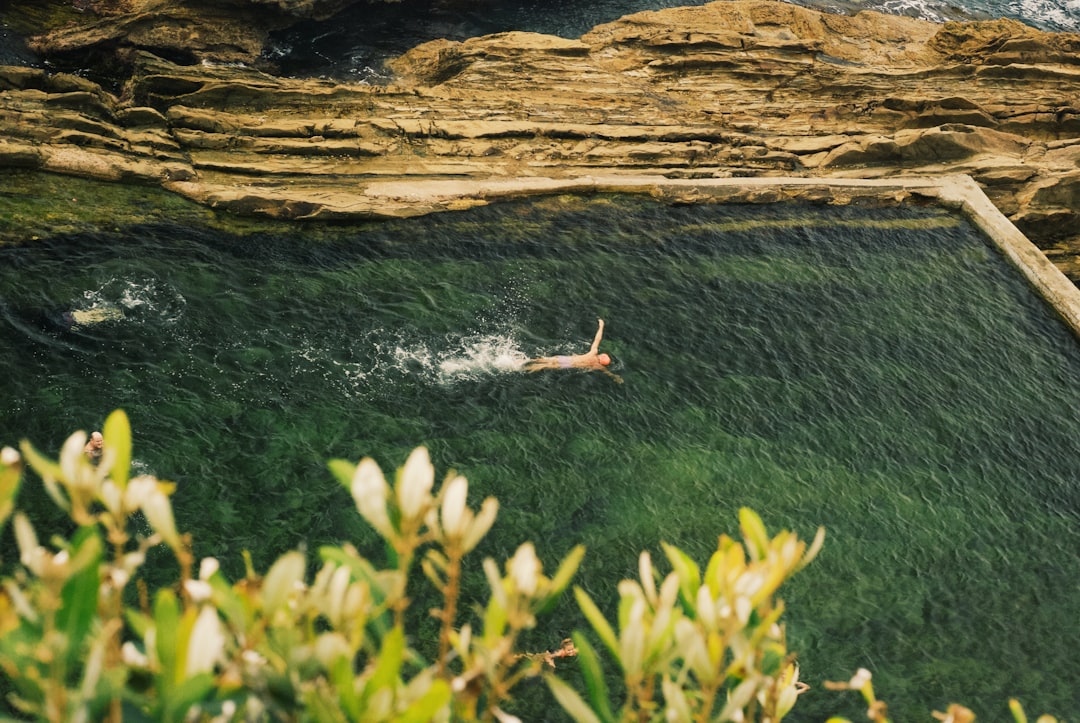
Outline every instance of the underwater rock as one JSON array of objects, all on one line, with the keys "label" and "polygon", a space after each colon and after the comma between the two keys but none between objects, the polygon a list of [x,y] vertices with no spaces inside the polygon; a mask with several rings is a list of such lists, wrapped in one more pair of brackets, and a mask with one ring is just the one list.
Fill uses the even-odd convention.
[{"label": "underwater rock", "polygon": [[[144,51],[130,51],[131,73],[119,94],[111,94],[83,78],[24,68],[0,68],[0,163],[103,179],[158,184],[213,208],[285,219],[341,219],[409,216],[485,203],[485,192],[434,193],[429,182],[484,181],[499,192],[541,193],[547,181],[577,179],[588,189],[590,177],[647,176],[678,179],[785,176],[858,178],[966,174],[979,181],[995,205],[1045,249],[1052,246],[1063,265],[1080,250],[1080,103],[1080,35],[1042,32],[1012,21],[937,23],[867,11],[849,17],[763,0],[729,0],[699,6],[638,13],[598,27],[576,40],[519,32],[423,44],[391,62],[393,83],[379,86],[279,77],[248,67],[212,62],[234,57],[202,40],[193,54],[207,54],[206,62],[186,66]],[[250,5],[175,6],[245,19]],[[219,49],[243,44],[220,40]]]}]

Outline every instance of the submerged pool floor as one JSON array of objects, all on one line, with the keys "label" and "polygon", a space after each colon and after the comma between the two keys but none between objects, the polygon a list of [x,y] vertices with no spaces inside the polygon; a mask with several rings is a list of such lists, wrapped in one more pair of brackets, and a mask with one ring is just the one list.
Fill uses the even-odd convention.
[{"label": "submerged pool floor", "polygon": [[[835,208],[797,204],[667,206],[637,197],[559,197],[400,222],[237,237],[204,228],[162,224],[120,233],[82,234],[0,251],[0,364],[6,371],[0,444],[24,437],[53,454],[71,430],[97,428],[110,410],[123,407],[132,419],[139,468],[176,481],[178,523],[235,576],[242,570],[240,550],[251,549],[259,567],[298,544],[351,540],[376,559],[382,552],[324,466],[328,458],[374,456],[386,470],[400,464],[413,446],[427,443],[440,475],[451,467],[468,476],[474,501],[495,494],[502,504],[498,523],[479,554],[501,557],[532,538],[549,566],[576,543],[590,548],[578,580],[610,608],[618,579],[635,573],[637,551],[672,541],[704,561],[721,532],[736,533],[738,507],[754,507],[772,529],[788,526],[809,537],[820,524],[829,532],[822,556],[787,588],[789,638],[812,690],[799,701],[796,720],[864,715],[859,701],[823,690],[821,683],[867,666],[896,720],[927,720],[930,710],[963,701],[987,721],[1007,719],[1007,697],[1018,696],[1030,712],[1072,713],[1076,677],[1066,664],[1080,647],[1075,601],[1080,590],[1080,347],[1072,333],[987,239],[962,217],[935,208]],[[604,343],[625,383],[578,372],[522,373],[522,358],[586,350],[601,316],[608,323]],[[124,318],[70,331],[58,328],[56,311],[119,308]],[[549,646],[584,623],[569,600],[534,638]],[[31,486],[23,494],[39,520],[48,516],[45,496]],[[522,708],[545,709],[539,690],[525,693]],[[481,585],[478,556],[471,582]]]}]

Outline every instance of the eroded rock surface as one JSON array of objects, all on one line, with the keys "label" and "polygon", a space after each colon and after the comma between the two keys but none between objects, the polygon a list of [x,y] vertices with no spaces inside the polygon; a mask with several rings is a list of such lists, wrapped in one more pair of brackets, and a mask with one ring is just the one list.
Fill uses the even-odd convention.
[{"label": "eroded rock surface", "polygon": [[598,27],[578,40],[511,32],[459,42],[434,41],[393,61],[396,83],[383,87],[280,78],[245,68],[209,63],[181,66],[142,52],[124,92],[117,97],[80,78],[23,68],[0,68],[0,165],[28,167],[105,179],[159,184],[205,204],[241,213],[290,218],[349,218],[412,215],[483,201],[399,190],[421,180],[534,178],[523,189],[541,188],[544,180],[619,174],[686,178],[778,176],[885,178],[900,175],[970,174],[1008,217],[1076,279],[1080,270],[1080,35],[1044,33],[1008,20],[941,24],[868,12],[847,18],[771,1],[724,0],[703,6],[641,13]]},{"label": "eroded rock surface", "polygon": [[75,0],[73,4],[83,10],[61,26],[30,37],[30,48],[45,57],[60,61],[77,59],[111,65],[126,62],[131,51],[143,50],[184,63],[207,61],[254,64],[259,60],[271,31],[287,27],[301,19],[326,19],[360,0]]}]

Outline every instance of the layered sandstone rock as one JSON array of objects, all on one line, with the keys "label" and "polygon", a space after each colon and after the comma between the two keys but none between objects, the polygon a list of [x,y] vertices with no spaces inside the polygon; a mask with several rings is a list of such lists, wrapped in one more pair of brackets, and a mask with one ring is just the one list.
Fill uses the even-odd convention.
[{"label": "layered sandstone rock", "polygon": [[197,62],[205,60],[236,63],[254,63],[259,60],[270,32],[287,27],[302,19],[327,19],[359,0],[75,0],[83,12],[72,17],[60,27],[30,37],[29,47],[41,55],[61,61],[87,61],[112,65],[126,62],[131,51],[144,50],[181,62]]},{"label": "layered sandstone rock", "polygon": [[351,218],[411,215],[483,201],[454,194],[408,193],[421,181],[535,179],[522,185],[523,192],[543,189],[546,180],[619,174],[682,178],[777,176],[885,178],[900,175],[970,174],[1008,217],[1071,273],[1080,235],[1080,35],[1042,33],[1010,20],[939,24],[869,12],[850,17],[826,14],[783,3],[735,0],[631,15],[573,40],[526,33],[506,33],[461,42],[437,41],[420,46],[391,63],[397,80],[386,88],[280,78],[248,69],[207,63],[181,66],[141,52],[122,94],[117,97],[82,79],[23,68],[0,69],[0,165],[31,167],[104,179],[157,183],[205,204],[241,213],[290,218]]}]

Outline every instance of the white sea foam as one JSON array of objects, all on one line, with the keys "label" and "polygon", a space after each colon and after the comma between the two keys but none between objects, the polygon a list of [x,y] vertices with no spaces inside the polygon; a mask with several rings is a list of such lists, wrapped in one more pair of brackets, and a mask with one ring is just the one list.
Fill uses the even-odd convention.
[{"label": "white sea foam", "polygon": [[996,18],[1001,17],[1015,18],[1042,29],[1058,31],[1080,31],[1080,0],[872,0],[865,3],[866,7],[889,13],[905,15],[940,22],[958,18],[958,10],[976,17]]},{"label": "white sea foam", "polygon": [[75,309],[87,311],[97,309],[121,307],[125,312],[125,316],[131,316],[127,312],[148,315],[163,323],[173,323],[180,319],[186,306],[186,299],[176,290],[167,284],[155,279],[130,279],[113,277],[96,289],[84,291],[82,299],[74,305]]},{"label": "white sea foam", "polygon": [[798,4],[825,10],[851,11],[864,9],[940,22],[971,18],[991,18],[1010,17],[1045,30],[1058,31],[1080,31],[1080,0],[792,0]]},{"label": "white sea foam", "polygon": [[942,11],[941,4],[924,0],[884,0],[877,9],[882,12],[918,18],[938,22],[944,22],[948,19]]},{"label": "white sea foam", "polygon": [[1051,28],[1064,31],[1080,31],[1080,0],[1021,0],[1009,4],[1009,12],[1020,17],[1027,18],[1037,21]]}]

